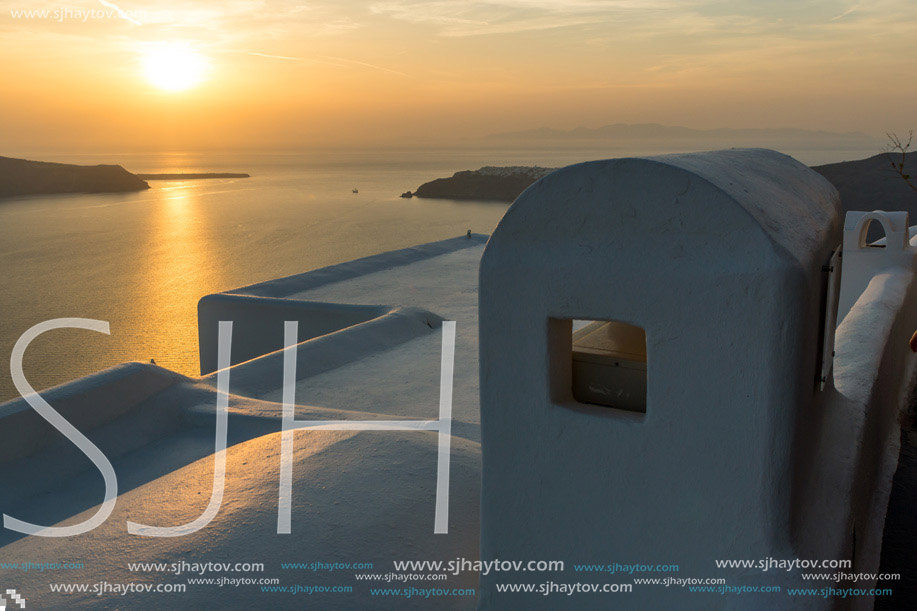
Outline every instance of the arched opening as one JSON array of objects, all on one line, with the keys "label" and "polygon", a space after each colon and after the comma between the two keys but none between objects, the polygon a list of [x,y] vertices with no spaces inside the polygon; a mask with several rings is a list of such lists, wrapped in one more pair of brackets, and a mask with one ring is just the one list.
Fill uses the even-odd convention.
[{"label": "arched opening", "polygon": [[[861,226],[859,240],[860,248],[885,248],[888,240],[889,233],[889,229],[880,217],[873,215],[867,215],[861,221]],[[881,239],[882,243],[876,243]]]}]

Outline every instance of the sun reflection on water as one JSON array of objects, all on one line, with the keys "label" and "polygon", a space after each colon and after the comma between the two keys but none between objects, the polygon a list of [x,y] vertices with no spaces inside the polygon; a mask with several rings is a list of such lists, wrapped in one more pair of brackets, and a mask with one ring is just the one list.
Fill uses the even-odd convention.
[{"label": "sun reflection on water", "polygon": [[220,284],[219,269],[212,251],[212,243],[206,227],[206,218],[200,194],[194,186],[159,190],[160,196],[152,208],[148,238],[144,246],[145,256],[135,283],[136,290],[137,314],[143,322],[143,327],[150,330],[151,335],[143,338],[157,364],[176,370],[187,375],[198,375],[198,351],[196,334],[188,334],[187,329],[196,327],[196,308],[198,299]]}]

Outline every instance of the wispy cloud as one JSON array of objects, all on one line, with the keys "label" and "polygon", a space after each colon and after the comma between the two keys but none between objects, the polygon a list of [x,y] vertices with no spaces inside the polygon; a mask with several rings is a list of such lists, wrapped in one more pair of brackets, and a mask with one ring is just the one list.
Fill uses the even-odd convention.
[{"label": "wispy cloud", "polygon": [[406,77],[410,76],[403,72],[365,62],[335,57],[323,57],[323,58],[328,60],[345,63],[385,72],[386,72]]},{"label": "wispy cloud", "polygon": [[294,57],[279,55],[269,54],[254,52],[247,52],[246,54],[248,55],[266,58],[293,61],[311,61],[304,58]]},{"label": "wispy cloud", "polygon": [[[914,21],[903,8],[903,0],[873,0],[869,3],[837,0],[776,0],[764,3],[759,0],[377,0],[369,6],[370,13],[406,22],[433,26],[436,34],[447,37],[463,37],[579,27],[612,34],[620,39],[628,39],[636,32],[648,32],[660,39],[672,33],[678,36],[702,33],[716,39],[753,35],[764,32],[777,36],[822,35],[821,24],[839,27],[853,21],[846,18],[854,14],[869,27],[880,21]],[[742,27],[742,33],[731,30],[737,24]],[[697,24],[704,25],[699,32]]]},{"label": "wispy cloud", "polygon": [[669,10],[682,12],[700,3],[700,0],[468,0],[383,0],[370,5],[370,11],[377,15],[386,15],[392,18],[413,23],[426,23],[440,26],[439,34],[446,36],[458,37],[535,31],[613,22],[622,17],[631,17],[637,14],[644,15]]},{"label": "wispy cloud", "polygon": [[318,63],[336,66],[354,66],[393,74],[405,77],[410,77],[406,73],[367,62],[337,57],[322,56],[319,58],[299,57],[279,55],[256,52],[247,52],[248,55],[270,59],[312,63]]},{"label": "wispy cloud", "polygon": [[839,14],[831,18],[830,21],[837,21],[844,18],[860,9],[860,4],[857,3],[853,5],[846,10]]},{"label": "wispy cloud", "polygon": [[119,17],[136,25],[142,25],[142,23],[132,17],[118,6],[106,0],[99,0],[100,4],[106,7],[116,11]]}]

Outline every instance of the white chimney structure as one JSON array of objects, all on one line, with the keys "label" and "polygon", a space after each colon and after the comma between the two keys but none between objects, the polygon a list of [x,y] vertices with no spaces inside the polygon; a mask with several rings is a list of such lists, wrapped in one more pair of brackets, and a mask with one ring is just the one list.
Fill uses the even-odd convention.
[{"label": "white chimney structure", "polygon": [[[838,192],[823,177],[788,156],[762,149],[736,150],[590,162],[564,168],[539,181],[519,197],[496,228],[484,252],[480,273],[480,335],[483,478],[482,497],[482,559],[563,559],[571,564],[679,564],[679,572],[636,577],[725,578],[734,585],[791,584],[799,575],[717,570],[715,559],[795,558],[802,552],[833,558],[850,554],[851,536],[844,505],[823,511],[824,532],[798,532],[809,519],[807,486],[824,475],[808,458],[825,432],[818,428],[819,408],[833,388],[822,389],[833,337],[829,266],[843,240]],[[692,596],[681,587],[637,586],[626,596],[577,595],[574,603],[551,596],[501,595],[494,586],[502,581],[544,582],[545,574],[519,573],[510,578],[492,573],[482,577],[481,609],[754,609],[795,608],[792,598]],[[628,576],[572,574],[573,580],[633,583]],[[822,608],[810,598],[798,608]]]},{"label": "white chimney structure", "polygon": [[[887,211],[876,210],[869,212],[850,212],[846,214],[843,240],[844,280],[841,287],[838,315],[838,322],[842,321],[853,306],[877,271],[886,268],[901,266],[909,266],[914,257],[914,248],[910,245],[909,214],[905,211]],[[867,233],[872,223],[878,223],[885,234],[884,238],[872,243],[867,242]]]}]

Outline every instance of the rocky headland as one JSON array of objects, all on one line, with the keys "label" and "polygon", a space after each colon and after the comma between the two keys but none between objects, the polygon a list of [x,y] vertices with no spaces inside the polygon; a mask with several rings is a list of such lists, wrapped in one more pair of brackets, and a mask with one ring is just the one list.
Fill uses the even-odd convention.
[{"label": "rocky headland", "polygon": [[531,184],[554,170],[554,168],[519,166],[499,167],[487,166],[476,170],[456,172],[452,177],[437,179],[423,184],[414,193],[406,192],[401,197],[411,197],[480,200],[493,200],[512,201]]},{"label": "rocky headland", "polygon": [[75,193],[97,193],[138,191],[150,188],[147,182],[118,165],[103,165],[87,166],[37,161],[4,157],[0,157],[0,198],[28,195]]}]

